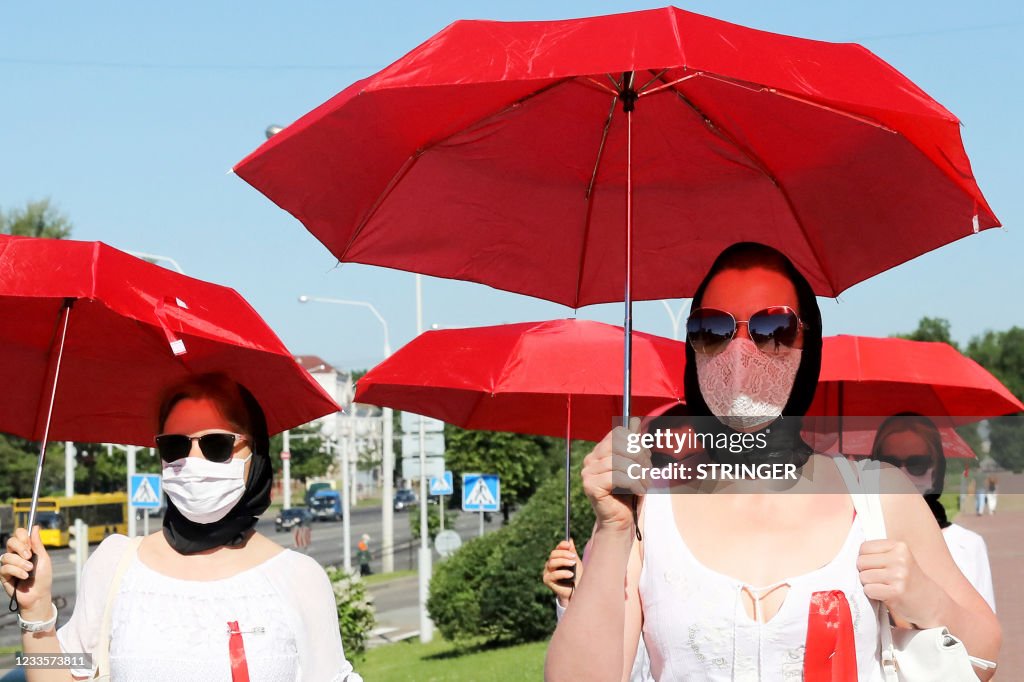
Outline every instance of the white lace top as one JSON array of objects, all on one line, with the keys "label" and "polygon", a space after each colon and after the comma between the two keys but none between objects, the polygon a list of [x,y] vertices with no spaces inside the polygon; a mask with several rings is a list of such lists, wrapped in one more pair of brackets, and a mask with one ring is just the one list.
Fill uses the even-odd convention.
[{"label": "white lace top", "polygon": [[[152,682],[194,680],[230,682],[228,621],[239,621],[251,682],[362,682],[344,655],[337,619],[333,589],[323,568],[309,557],[287,549],[260,564],[228,578],[208,581],[175,579],[164,575],[146,565],[136,556],[125,572],[112,611],[110,654],[111,682]],[[107,594],[118,562],[129,543],[125,535],[111,535],[95,549],[84,567],[81,590],[71,618],[56,634],[64,652],[96,653]],[[74,677],[92,677],[94,669],[71,669]]]},{"label": "white lace top", "polygon": [[803,661],[811,594],[817,591],[843,590],[851,608],[860,682],[881,681],[878,627],[870,602],[864,593],[855,562],[865,535],[861,524],[855,520],[839,553],[826,565],[814,571],[779,582],[790,587],[780,610],[765,623],[749,617],[743,605],[743,590],[762,595],[775,586],[750,586],[701,564],[687,547],[676,525],[670,494],[649,494],[644,500],[644,558],[639,585],[644,619],[642,634],[649,652],[653,677],[658,680],[777,682],[803,679]]}]

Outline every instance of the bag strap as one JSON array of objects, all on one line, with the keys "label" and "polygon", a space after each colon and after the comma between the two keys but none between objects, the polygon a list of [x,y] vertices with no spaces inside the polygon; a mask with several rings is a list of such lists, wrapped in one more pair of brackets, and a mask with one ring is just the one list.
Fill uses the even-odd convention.
[{"label": "bag strap", "polygon": [[[834,458],[838,469],[847,486],[857,515],[864,529],[867,540],[886,539],[886,528],[877,483],[879,469],[875,467],[865,468],[866,460],[859,461],[856,474],[853,467],[845,457],[839,456]],[[874,601],[881,645],[881,664],[886,682],[898,682],[891,628],[888,609],[882,601]],[[868,479],[875,479],[874,492],[866,492],[872,490]]]},{"label": "bag strap", "polygon": [[121,581],[127,569],[137,555],[139,546],[144,537],[139,536],[129,539],[128,545],[120,558],[107,593],[96,656],[97,669],[101,678],[110,674],[109,663],[109,657],[112,611],[114,601],[119,591]]}]

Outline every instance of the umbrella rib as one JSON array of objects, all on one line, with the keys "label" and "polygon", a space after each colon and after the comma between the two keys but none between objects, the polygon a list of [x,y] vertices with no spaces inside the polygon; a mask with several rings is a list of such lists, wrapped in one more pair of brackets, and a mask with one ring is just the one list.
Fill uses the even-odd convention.
[{"label": "umbrella rib", "polygon": [[[776,188],[784,200],[792,216],[804,237],[827,282],[834,292],[837,288],[836,284],[832,280],[829,270],[824,267],[824,261],[815,242],[803,223],[789,194],[781,182],[771,171],[767,165],[753,150],[746,147],[731,135],[725,127],[720,125],[696,105],[682,92],[674,87],[670,87],[671,91],[676,95],[676,99],[693,111],[704,120],[705,124],[713,134],[734,147],[762,172]],[[697,75],[708,76],[703,71]]]},{"label": "umbrella rib", "polygon": [[584,226],[577,273],[577,282],[573,308],[578,308],[586,257],[586,246],[590,230],[593,206],[593,188],[595,183],[610,127],[613,119],[615,108],[618,102],[618,94],[616,93],[611,102],[609,113],[604,126],[590,182],[585,193],[586,206]]},{"label": "umbrella rib", "polygon": [[824,104],[784,91],[755,84],[751,84],[722,76],[714,73],[702,72],[702,74],[710,79],[729,85],[745,89],[752,92],[771,94],[846,117],[864,124],[872,126],[893,134],[899,135],[900,133],[871,118]]},{"label": "umbrella rib", "polygon": [[574,76],[559,79],[539,89],[532,91],[518,99],[478,118],[443,137],[428,142],[416,149],[395,173],[359,222],[338,258],[342,262],[355,241],[389,195],[408,173],[419,158],[432,149],[456,136],[483,124],[492,119],[500,116],[512,109],[562,84],[576,80]]}]

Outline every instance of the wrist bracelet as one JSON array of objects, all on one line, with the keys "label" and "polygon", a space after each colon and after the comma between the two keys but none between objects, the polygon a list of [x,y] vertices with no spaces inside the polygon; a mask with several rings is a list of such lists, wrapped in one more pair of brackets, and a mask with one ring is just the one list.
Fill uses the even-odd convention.
[{"label": "wrist bracelet", "polygon": [[20,611],[18,615],[18,622],[20,629],[24,632],[43,632],[48,630],[55,625],[58,615],[58,608],[51,602],[52,611],[53,615],[47,621],[26,621],[22,619]]}]

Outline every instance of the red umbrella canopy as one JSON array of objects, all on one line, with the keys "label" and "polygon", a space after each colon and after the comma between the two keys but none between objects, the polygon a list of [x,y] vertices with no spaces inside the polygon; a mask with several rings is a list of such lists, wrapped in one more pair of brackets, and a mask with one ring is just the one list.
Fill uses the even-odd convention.
[{"label": "red umbrella canopy", "polygon": [[[760,31],[672,8],[550,22],[457,21],[382,71],[354,84],[286,128],[237,165],[236,173],[302,222],[341,261],[372,264],[486,284],[575,307],[624,299],[627,168],[632,168],[634,300],[691,296],[713,259],[729,244],[757,241],[786,252],[820,295],[834,296],[851,285],[933,249],[999,223],[980,192],[962,143],[957,118],[892,67],[860,45],[826,43]],[[633,105],[629,127],[624,102]]]},{"label": "red umbrella canopy", "polygon": [[895,338],[879,338],[842,335],[824,338],[820,377],[810,415],[887,416],[908,411],[924,415],[950,417],[957,425],[1024,410],[1024,404],[987,370],[946,343],[921,342]]},{"label": "red umbrella canopy", "polygon": [[190,375],[219,370],[249,388],[264,409],[271,434],[341,409],[300,366],[263,319],[232,289],[184,276],[134,257],[102,243],[0,236],[0,385],[6,387],[0,399],[0,430],[40,441],[62,332],[64,302],[71,302],[50,432],[50,439],[153,445],[160,395],[170,385]]},{"label": "red umbrella canopy", "polygon": [[[474,328],[430,331],[422,334],[366,374],[358,383],[355,401],[425,414],[465,428],[504,431],[565,437],[571,397],[571,437],[598,441],[613,427],[613,419],[622,413],[622,328],[593,321],[568,319]],[[684,343],[636,331],[633,336],[634,383],[633,388],[634,414],[646,414],[672,400],[683,402]]]},{"label": "red umbrella canopy", "polygon": [[955,431],[954,427],[1023,410],[1024,405],[988,371],[947,344],[900,339],[840,335],[824,338],[821,371],[814,401],[805,420],[805,439],[821,452],[835,452],[842,429],[842,453],[864,455],[870,454],[877,430],[889,416],[906,412],[913,412],[930,418],[938,428],[946,457],[972,458],[977,455]]}]

